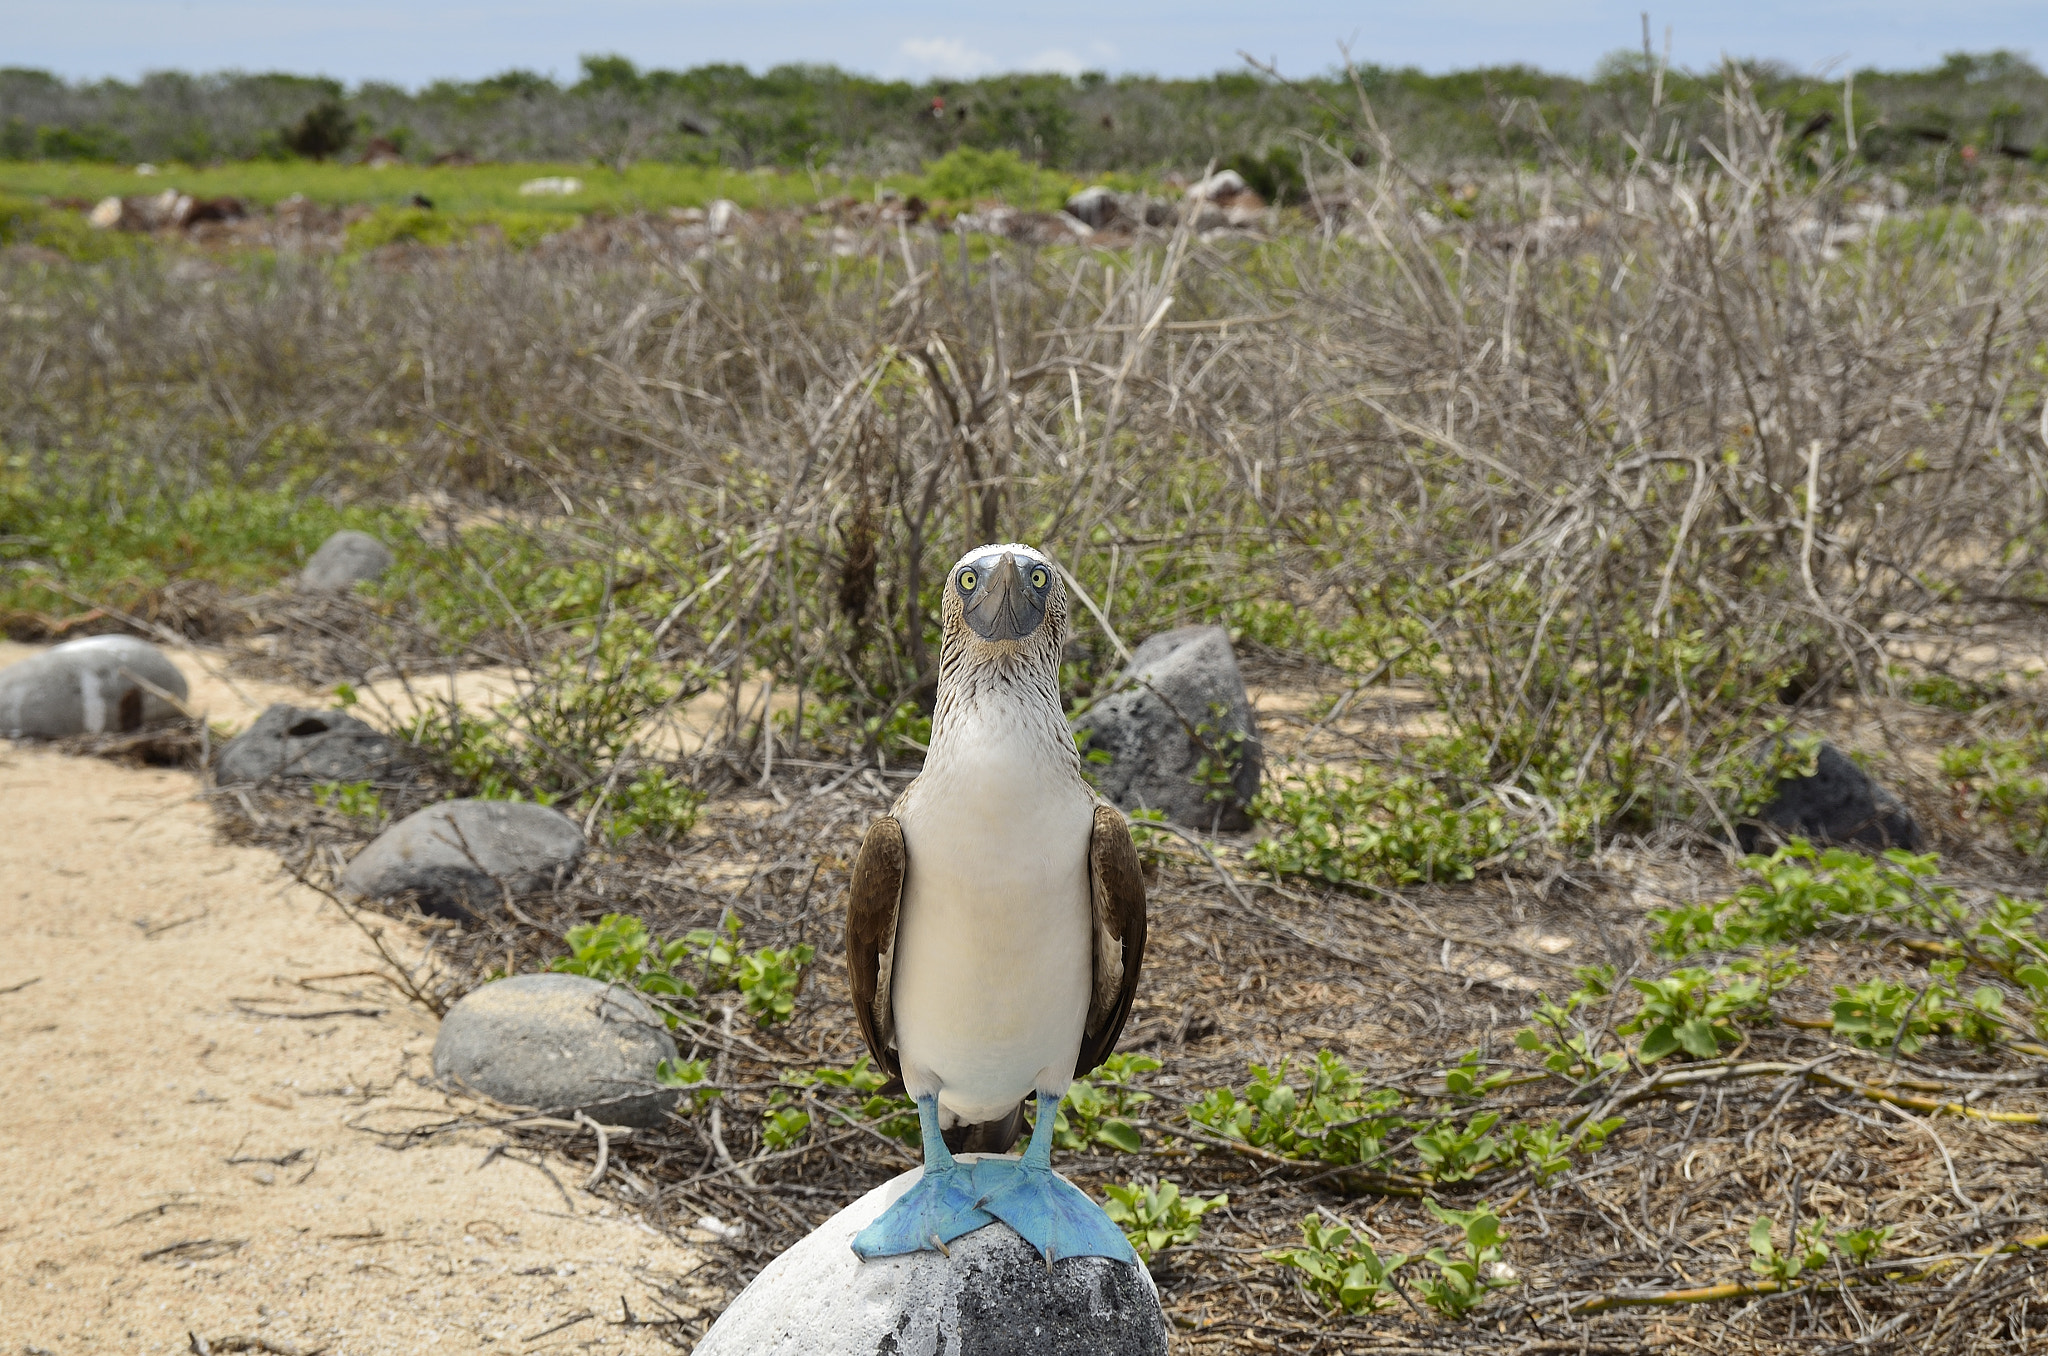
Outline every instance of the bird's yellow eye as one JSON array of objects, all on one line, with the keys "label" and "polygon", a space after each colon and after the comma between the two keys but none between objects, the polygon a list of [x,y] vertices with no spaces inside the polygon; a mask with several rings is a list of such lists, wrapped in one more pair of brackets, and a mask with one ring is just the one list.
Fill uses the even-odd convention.
[{"label": "bird's yellow eye", "polygon": [[972,592],[978,584],[978,577],[975,571],[971,568],[962,570],[959,579],[959,586],[963,592]]},{"label": "bird's yellow eye", "polygon": [[1033,569],[1030,579],[1033,587],[1043,589],[1048,584],[1048,572],[1042,567]]}]

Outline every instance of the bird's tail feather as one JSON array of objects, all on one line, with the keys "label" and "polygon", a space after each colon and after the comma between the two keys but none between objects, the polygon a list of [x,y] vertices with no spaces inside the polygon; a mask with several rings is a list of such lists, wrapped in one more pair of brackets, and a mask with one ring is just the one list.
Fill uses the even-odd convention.
[{"label": "bird's tail feather", "polygon": [[1021,1134],[1024,1117],[1024,1103],[1020,1101],[1004,1118],[972,1124],[962,1122],[941,1131],[947,1149],[953,1153],[984,1153],[999,1154],[1008,1152]]}]

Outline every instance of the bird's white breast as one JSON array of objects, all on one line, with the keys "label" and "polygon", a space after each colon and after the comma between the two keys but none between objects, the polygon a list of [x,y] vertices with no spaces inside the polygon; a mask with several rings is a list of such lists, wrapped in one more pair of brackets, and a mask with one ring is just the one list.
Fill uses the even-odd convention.
[{"label": "bird's white breast", "polygon": [[1074,770],[1014,706],[994,703],[961,712],[932,750],[924,771],[898,811],[908,856],[893,975],[893,1001],[898,1048],[910,1093],[937,1092],[943,1109],[966,1121],[997,1119],[1035,1091],[1064,1089],[1078,1056],[1091,982],[1092,934],[1087,857],[1094,802]]}]

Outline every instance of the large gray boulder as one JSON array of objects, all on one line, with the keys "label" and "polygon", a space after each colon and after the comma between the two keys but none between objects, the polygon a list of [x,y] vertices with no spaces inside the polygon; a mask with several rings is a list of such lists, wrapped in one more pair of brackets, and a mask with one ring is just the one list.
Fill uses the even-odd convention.
[{"label": "large gray boulder", "polygon": [[57,738],[89,733],[128,732],[179,715],[189,692],[184,675],[155,647],[131,636],[107,635],[72,640],[0,671],[0,736]]},{"label": "large gray boulder", "polygon": [[334,533],[315,551],[298,577],[298,588],[315,592],[335,592],[347,590],[357,583],[375,580],[393,563],[394,557],[390,549],[375,537],[361,531],[345,529]]},{"label": "large gray boulder", "polygon": [[405,770],[408,761],[400,744],[357,718],[340,711],[308,709],[281,703],[268,707],[248,729],[223,746],[214,765],[217,784],[258,783],[273,780],[296,780],[346,783],[389,780]]},{"label": "large gray boulder", "polygon": [[1046,1356],[1164,1356],[1169,1339],[1155,1288],[1143,1265],[1093,1257],[1063,1258],[1049,1267],[1009,1226],[997,1222],[951,1242],[948,1256],[932,1251],[862,1262],[851,1250],[852,1238],[915,1183],[922,1169],[912,1169],[867,1193],[778,1257],[736,1298],[695,1348],[695,1356]]},{"label": "large gray boulder", "polygon": [[[1108,765],[1089,764],[1100,792],[1126,811],[1143,808],[1161,811],[1171,822],[1208,830],[1240,830],[1250,826],[1246,808],[1259,792],[1262,764],[1260,742],[1251,707],[1227,633],[1218,626],[1192,626],[1157,634],[1137,647],[1116,691],[1076,719],[1075,728],[1087,736],[1085,748],[1108,753]],[[1206,758],[1215,780],[1198,782]]]},{"label": "large gray boulder", "polygon": [[340,880],[344,889],[366,898],[412,897],[428,913],[457,918],[479,917],[499,904],[507,891],[517,896],[555,887],[572,875],[586,848],[580,825],[558,811],[532,803],[464,799],[438,803],[393,824],[352,859]]},{"label": "large gray boulder", "polygon": [[1908,810],[1893,793],[1876,783],[1864,769],[1829,742],[1820,746],[1813,775],[1781,780],[1773,799],[1760,813],[1757,820],[1736,825],[1738,840],[1744,852],[1756,852],[1770,838],[1803,837],[1815,843],[1856,847],[1878,852],[1893,846],[1919,852],[1924,846],[1924,834]]},{"label": "large gray boulder", "polygon": [[677,1049],[660,1016],[633,991],[579,975],[548,973],[514,976],[482,986],[455,1004],[444,1017],[432,1052],[435,1077],[484,1094],[500,1102],[568,1115],[579,1109],[603,1125],[659,1126],[679,1094],[655,1086],[659,1063],[677,1058]]}]

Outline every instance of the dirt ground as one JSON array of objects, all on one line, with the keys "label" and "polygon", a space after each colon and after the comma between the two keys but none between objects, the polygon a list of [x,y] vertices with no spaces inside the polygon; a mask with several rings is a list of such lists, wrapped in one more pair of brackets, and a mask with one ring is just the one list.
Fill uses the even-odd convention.
[{"label": "dirt ground", "polygon": [[[441,1119],[456,1107],[423,1083],[436,1025],[376,979],[366,937],[331,904],[284,878],[273,855],[219,843],[190,773],[134,768],[0,743],[0,1049],[0,1101],[9,1111],[0,1140],[0,1352],[68,1355],[199,1350],[189,1332],[220,1348],[355,1356],[416,1351],[668,1351],[657,1329],[622,1324],[622,1297],[636,1315],[658,1314],[656,1295],[686,1296],[700,1257],[580,1190],[587,1168],[494,1150],[496,1132],[448,1136],[399,1152],[362,1127]],[[246,720],[271,691],[243,703],[212,683],[194,686],[218,719]]]}]

